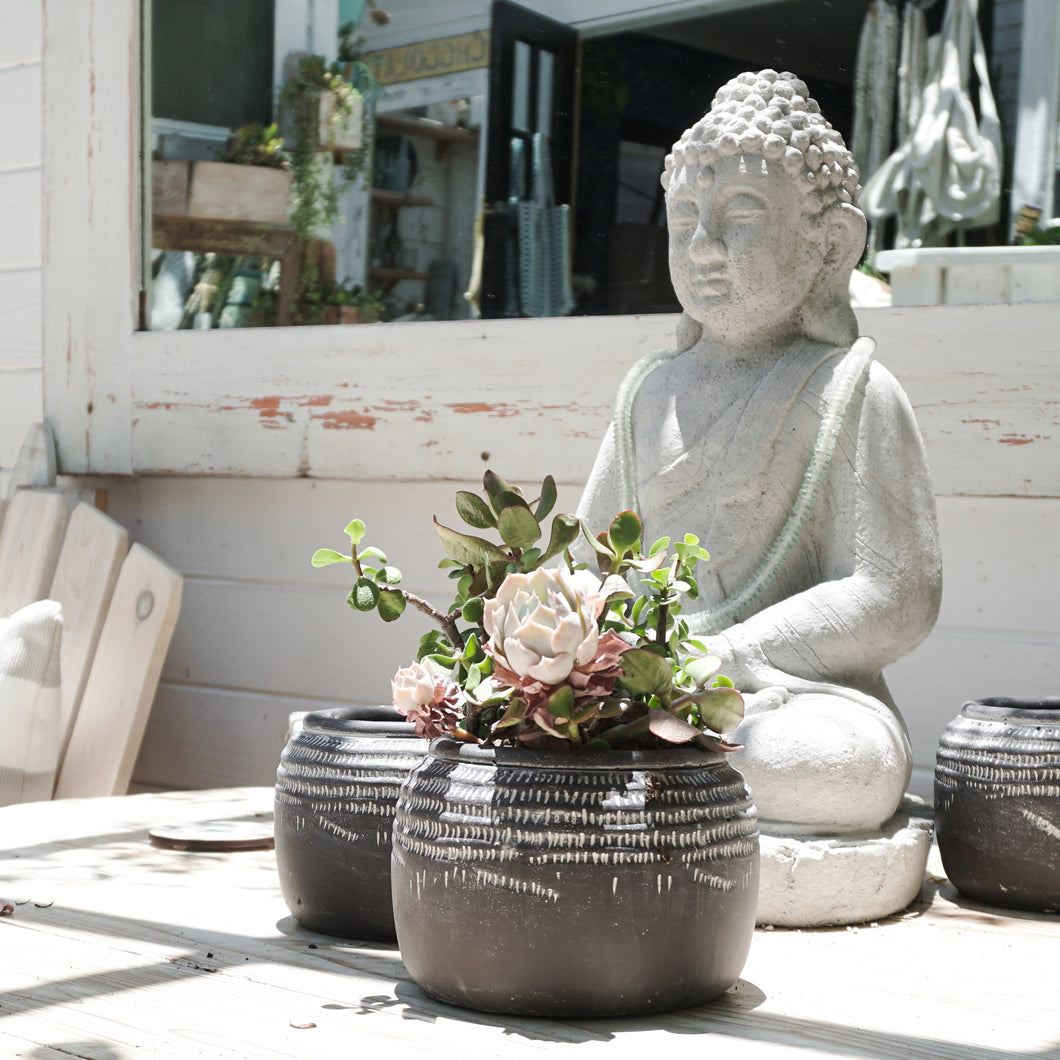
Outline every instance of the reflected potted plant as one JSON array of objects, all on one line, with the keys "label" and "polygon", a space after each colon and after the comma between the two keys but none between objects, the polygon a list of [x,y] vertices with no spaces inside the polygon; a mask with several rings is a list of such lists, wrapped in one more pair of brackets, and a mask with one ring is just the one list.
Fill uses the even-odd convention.
[{"label": "reflected potted plant", "polygon": [[[347,600],[351,608],[395,622],[410,605],[430,616],[438,627],[422,637],[415,662],[394,675],[394,707],[432,747],[401,785],[396,807],[392,868],[393,907],[399,947],[412,978],[434,998],[472,1008],[548,1016],[596,1016],[662,1011],[701,1003],[729,988],[743,967],[754,927],[758,872],[757,822],[750,796],[725,754],[736,748],[723,737],[742,719],[742,698],[680,617],[683,600],[696,595],[695,569],[708,555],[693,535],[643,546],[640,519],[626,511],[595,535],[571,515],[559,514],[543,529],[556,501],[555,482],[546,477],[535,500],[488,471],[482,495],[459,491],[456,508],[472,533],[434,523],[456,593],[445,611],[401,587],[401,575],[379,548],[364,545],[365,524],[355,519],[346,527],[351,553],[318,549],[313,565],[350,564],[355,578]],[[571,554],[577,542],[597,561],[595,573]]]},{"label": "reflected potted plant", "polygon": [[217,161],[191,161],[182,159],[152,160],[153,208],[155,214],[253,222],[261,224],[286,224],[290,210],[292,177],[289,159],[275,123],[267,126],[254,122],[233,129],[224,155]]}]

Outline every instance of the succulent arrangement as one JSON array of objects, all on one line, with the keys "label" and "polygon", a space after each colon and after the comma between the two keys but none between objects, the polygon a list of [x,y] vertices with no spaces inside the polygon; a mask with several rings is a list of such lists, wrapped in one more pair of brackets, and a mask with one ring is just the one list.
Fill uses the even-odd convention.
[{"label": "succulent arrangement", "polygon": [[[555,481],[546,476],[534,501],[492,472],[485,473],[483,496],[463,490],[456,494],[457,513],[472,531],[494,531],[500,542],[433,522],[456,593],[445,611],[401,587],[402,576],[380,548],[365,544],[366,524],[355,518],[344,528],[352,546],[349,554],[326,548],[314,552],[312,565],[351,564],[355,580],[346,600],[354,611],[375,612],[386,622],[396,621],[410,605],[431,617],[438,626],[422,637],[415,662],[397,672],[392,681],[393,703],[423,737],[449,736],[472,742],[589,751],[696,743],[715,750],[737,750],[725,737],[743,717],[743,697],[719,671],[723,663],[692,636],[681,616],[683,602],[697,596],[696,566],[710,557],[693,534],[676,541],[662,537],[643,550],[641,519],[632,511],[622,512],[595,535],[571,514],[553,514],[546,539],[545,524],[558,499]],[[596,573],[573,557],[574,545],[596,560]]]}]

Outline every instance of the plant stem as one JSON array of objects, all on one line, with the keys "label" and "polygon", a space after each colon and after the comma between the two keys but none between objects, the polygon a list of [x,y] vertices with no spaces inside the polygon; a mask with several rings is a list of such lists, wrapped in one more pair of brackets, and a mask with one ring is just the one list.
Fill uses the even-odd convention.
[{"label": "plant stem", "polygon": [[658,617],[656,631],[656,643],[662,645],[666,645],[666,629],[669,607],[668,603],[664,602],[659,605]]},{"label": "plant stem", "polygon": [[450,643],[461,653],[464,649],[464,645],[457,628],[455,619],[451,616],[441,612],[428,602],[406,590],[402,590],[407,601],[423,613],[438,622]]}]

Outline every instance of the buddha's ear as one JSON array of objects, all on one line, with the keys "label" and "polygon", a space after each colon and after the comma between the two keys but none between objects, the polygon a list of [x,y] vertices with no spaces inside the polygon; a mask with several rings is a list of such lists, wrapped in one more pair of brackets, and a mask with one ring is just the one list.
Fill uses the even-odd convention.
[{"label": "buddha's ear", "polygon": [[823,227],[825,267],[837,273],[843,271],[844,280],[849,281],[849,276],[860,260],[865,247],[867,235],[867,224],[865,216],[859,208],[849,203],[837,203],[825,211],[821,219]]},{"label": "buddha's ear", "polygon": [[839,203],[827,209],[819,219],[818,240],[824,261],[801,312],[804,331],[809,336],[832,345],[848,345],[857,338],[857,320],[850,305],[849,288],[850,277],[860,258],[865,244],[867,225],[863,213],[851,204]]}]

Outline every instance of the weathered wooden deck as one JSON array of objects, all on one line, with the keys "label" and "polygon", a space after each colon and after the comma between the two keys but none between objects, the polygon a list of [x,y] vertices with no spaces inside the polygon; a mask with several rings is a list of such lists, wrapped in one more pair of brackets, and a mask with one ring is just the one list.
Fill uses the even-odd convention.
[{"label": "weathered wooden deck", "polygon": [[565,1057],[830,1057],[1000,1060],[1013,1057],[1060,1058],[1060,917],[1014,913],[964,902],[944,879],[933,873],[914,907],[875,926],[813,931],[758,930],[742,978],[725,996],[703,1007],[649,1019],[549,1021],[477,1014],[430,1001],[408,978],[395,947],[334,940],[298,928],[280,897],[272,852],[194,853],[156,849],[147,843],[147,829],[160,824],[269,814],[272,791],[263,788],[33,804],[0,809],[0,895],[18,902],[0,925],[0,1055],[50,1060],[69,1056],[115,1060],[136,1056],[238,1058],[460,1056],[538,1057],[550,1052]]}]

